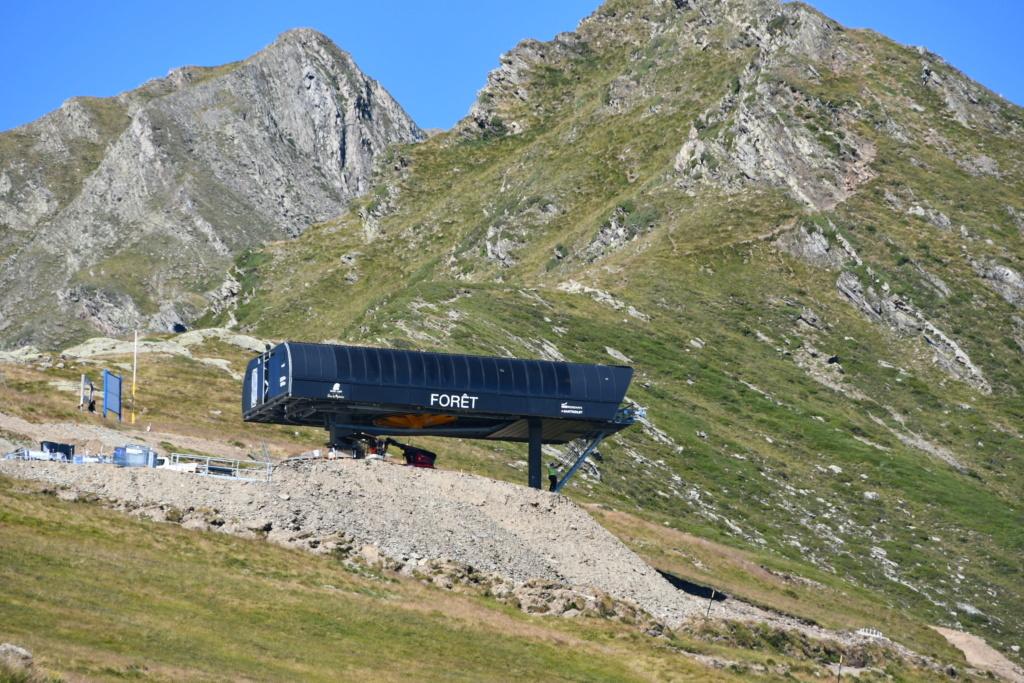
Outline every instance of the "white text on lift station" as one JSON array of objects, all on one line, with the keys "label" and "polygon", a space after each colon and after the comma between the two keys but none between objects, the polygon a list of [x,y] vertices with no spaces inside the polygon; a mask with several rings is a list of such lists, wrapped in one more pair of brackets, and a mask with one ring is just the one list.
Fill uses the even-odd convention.
[{"label": "white text on lift station", "polygon": [[479,397],[466,394],[459,395],[457,394],[444,394],[432,393],[430,397],[430,406],[436,405],[445,408],[475,409],[476,403]]}]

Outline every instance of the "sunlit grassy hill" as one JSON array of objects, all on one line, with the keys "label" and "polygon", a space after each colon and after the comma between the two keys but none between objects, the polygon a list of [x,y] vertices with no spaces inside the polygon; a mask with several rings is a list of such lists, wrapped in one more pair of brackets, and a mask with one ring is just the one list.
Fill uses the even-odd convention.
[{"label": "sunlit grassy hill", "polygon": [[[239,259],[236,272],[244,287],[235,313],[242,328],[266,336],[610,362],[626,357],[639,371],[628,398],[647,408],[651,424],[624,433],[605,448],[604,480],[578,484],[576,496],[620,504],[654,521],[800,562],[878,592],[890,604],[929,620],[979,630],[1007,648],[1022,628],[1021,389],[1020,261],[1022,250],[1021,110],[981,88],[929,53],[901,46],[871,32],[845,30],[803,5],[753,2],[653,3],[610,1],[573,33],[549,43],[526,42],[504,58],[470,116],[452,131],[392,152],[372,193],[339,218]],[[522,455],[512,448],[460,461],[491,474]],[[443,454],[463,448],[438,444]]]},{"label": "sunlit grassy hill", "polygon": [[[628,364],[638,371],[627,398],[647,409],[647,420],[605,443],[600,478],[579,477],[566,492],[661,570],[836,628],[872,627],[942,662],[956,658],[928,624],[954,626],[980,635],[1013,660],[1024,626],[1024,464],[1022,458],[1024,308],[1024,111],[983,89],[931,53],[837,25],[804,4],[753,0],[610,0],[574,32],[545,43],[527,41],[503,57],[469,116],[454,129],[379,156],[373,189],[342,214],[292,238],[245,252],[230,272],[240,291],[224,310],[208,312],[198,326],[224,325],[269,340],[295,339]],[[195,434],[242,453],[266,446],[275,457],[319,446],[324,434],[241,424],[238,380],[198,358],[223,358],[239,373],[248,354],[210,344],[185,357],[147,356],[138,400],[154,430]],[[81,418],[49,382],[75,382],[84,364],[10,367],[11,411],[32,421]],[[443,466],[523,483],[525,451],[519,446],[427,439]],[[610,656],[609,676],[659,678],[662,645],[635,645],[643,671],[621,660],[618,637],[586,625],[574,636],[588,643],[573,665],[581,678]],[[238,555],[288,563],[297,576],[338,570],[219,537]],[[413,646],[439,625],[428,609],[422,631],[405,629],[398,661],[413,662]],[[544,648],[520,662],[526,679],[548,665]],[[522,640],[512,639],[498,656],[516,660]],[[501,629],[519,630],[522,617],[502,613]],[[95,510],[96,524],[122,524]],[[529,624],[546,632],[578,627]],[[28,496],[17,505],[49,506]],[[742,643],[764,654],[757,638]]]}]

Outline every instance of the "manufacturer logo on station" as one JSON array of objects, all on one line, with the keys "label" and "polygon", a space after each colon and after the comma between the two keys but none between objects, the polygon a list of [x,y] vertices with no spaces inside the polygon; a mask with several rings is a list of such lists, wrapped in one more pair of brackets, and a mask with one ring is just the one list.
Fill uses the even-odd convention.
[{"label": "manufacturer logo on station", "polygon": [[581,405],[572,404],[565,402],[561,402],[561,414],[582,415],[583,413],[583,406]]},{"label": "manufacturer logo on station", "polygon": [[344,399],[345,397],[343,389],[340,383],[334,383],[331,389],[327,395],[328,398],[337,399]]}]

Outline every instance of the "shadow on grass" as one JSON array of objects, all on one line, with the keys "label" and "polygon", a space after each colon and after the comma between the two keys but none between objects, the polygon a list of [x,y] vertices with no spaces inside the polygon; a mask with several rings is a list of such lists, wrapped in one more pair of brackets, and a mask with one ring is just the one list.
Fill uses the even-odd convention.
[{"label": "shadow on grass", "polygon": [[676,588],[691,595],[705,599],[711,599],[715,602],[721,602],[729,598],[725,593],[711,587],[698,584],[687,580],[666,571],[657,570],[666,580]]}]

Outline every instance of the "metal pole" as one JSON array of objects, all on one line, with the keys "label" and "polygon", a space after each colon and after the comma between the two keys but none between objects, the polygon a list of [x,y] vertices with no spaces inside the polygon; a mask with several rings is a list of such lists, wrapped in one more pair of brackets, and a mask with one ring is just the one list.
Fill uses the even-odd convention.
[{"label": "metal pole", "polygon": [[842,670],[843,659],[843,655],[840,654],[838,667],[837,674],[837,683],[840,683]]},{"label": "metal pole", "polygon": [[528,422],[529,436],[528,465],[528,483],[530,487],[537,489],[541,489],[542,449],[542,424],[539,418],[530,418]]},{"label": "metal pole", "polygon": [[605,436],[605,432],[598,432],[583,449],[576,458],[570,468],[556,484],[555,491],[559,493],[562,489],[570,480],[587,459],[590,454],[597,448]]},{"label": "metal pole", "polygon": [[136,330],[134,334],[133,355],[133,372],[132,376],[131,409],[131,424],[135,424],[136,417],[135,408],[136,386],[137,369],[138,349],[138,331]]},{"label": "metal pole", "polygon": [[709,618],[710,611],[716,592],[714,588],[712,590],[707,609],[705,619]]}]

